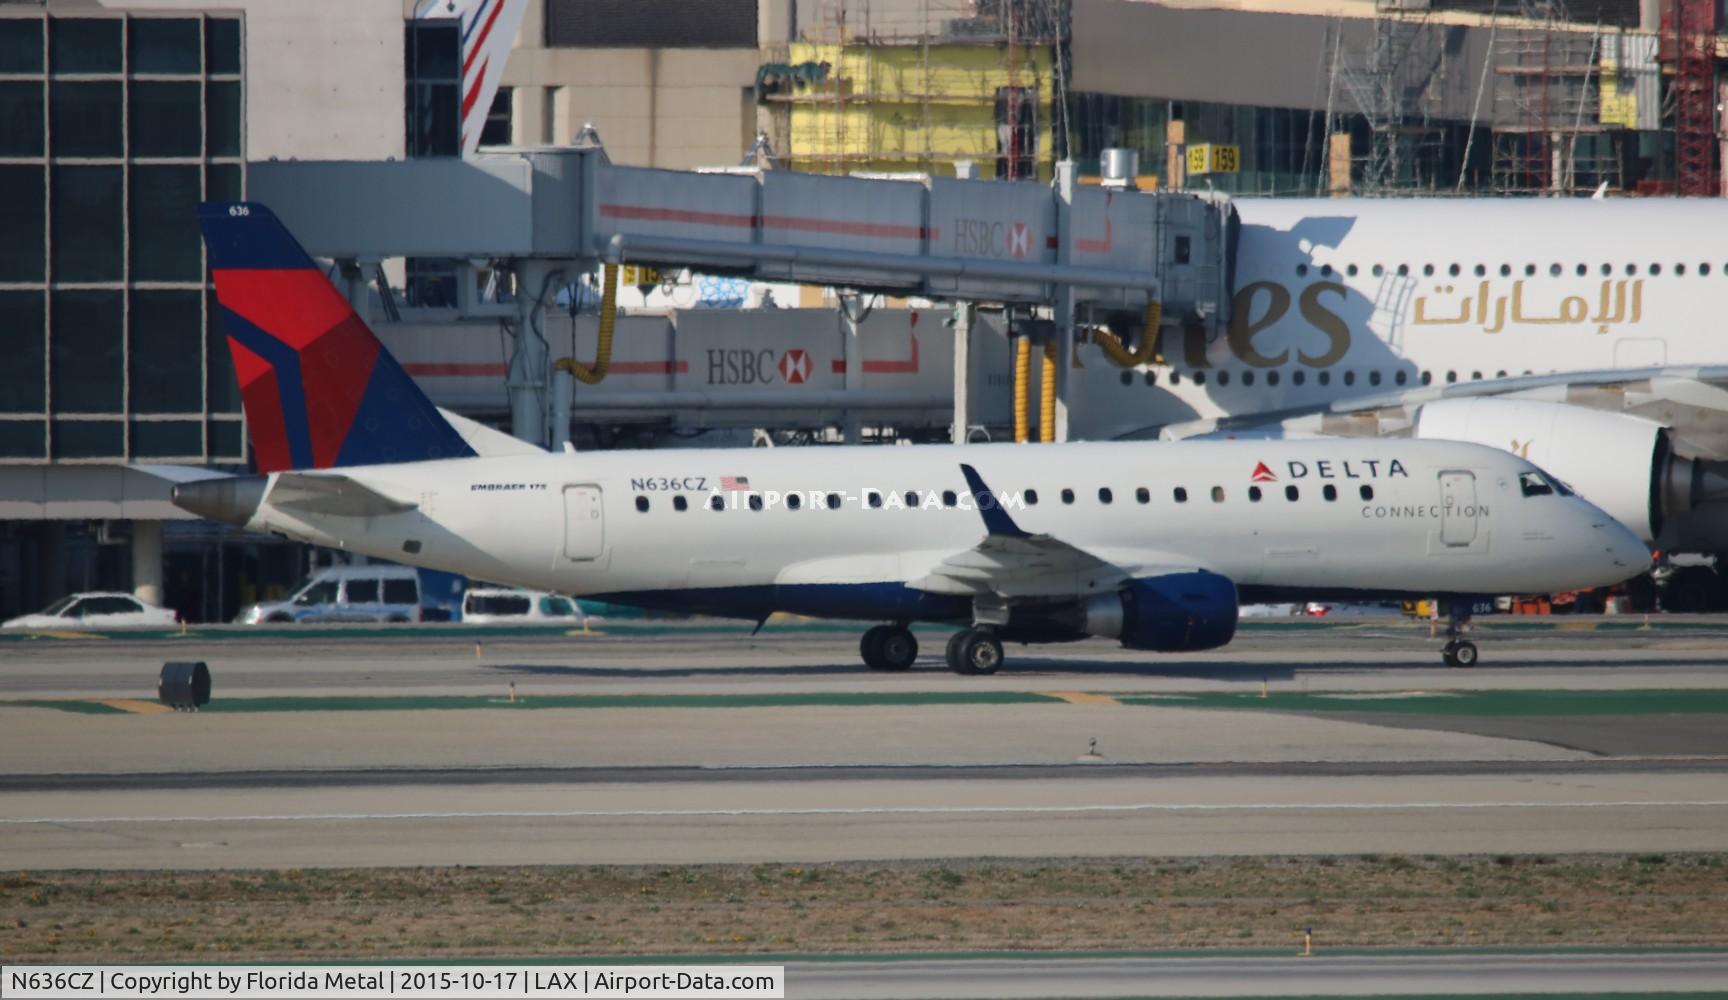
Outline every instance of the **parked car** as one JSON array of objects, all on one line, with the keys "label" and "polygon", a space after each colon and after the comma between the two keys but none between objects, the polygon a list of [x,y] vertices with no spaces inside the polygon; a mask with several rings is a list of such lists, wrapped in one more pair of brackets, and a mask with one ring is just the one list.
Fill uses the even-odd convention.
[{"label": "parked car", "polygon": [[414,622],[450,619],[454,597],[464,588],[461,576],[387,564],[330,567],[316,574],[287,600],[255,604],[245,608],[235,620],[244,624],[378,622]]},{"label": "parked car", "polygon": [[39,613],[17,617],[0,624],[0,628],[23,630],[85,629],[143,626],[173,626],[179,621],[174,611],[149,604],[129,594],[113,592],[91,592],[70,595],[55,602]]},{"label": "parked car", "polygon": [[465,623],[494,625],[505,624],[537,624],[580,623],[588,617],[576,601],[570,598],[545,592],[511,588],[474,588],[468,590],[463,601],[462,619]]}]

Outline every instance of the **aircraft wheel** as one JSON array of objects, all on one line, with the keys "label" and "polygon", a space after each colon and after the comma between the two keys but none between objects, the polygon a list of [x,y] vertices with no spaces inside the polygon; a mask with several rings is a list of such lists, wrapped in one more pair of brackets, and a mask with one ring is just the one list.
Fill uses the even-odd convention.
[{"label": "aircraft wheel", "polygon": [[950,665],[957,673],[972,675],[988,675],[996,673],[1001,667],[1004,657],[1003,649],[999,640],[990,631],[979,629],[969,629],[959,632],[949,645]]},{"label": "aircraft wheel", "polygon": [[1474,667],[1478,661],[1479,654],[1476,646],[1473,642],[1460,640],[1453,645],[1451,657],[1451,665],[1464,668]]},{"label": "aircraft wheel", "polygon": [[886,664],[883,656],[884,636],[892,627],[883,625],[867,629],[860,638],[860,655],[866,666],[872,670],[890,669]]},{"label": "aircraft wheel", "polygon": [[917,639],[907,627],[897,626],[878,626],[883,630],[876,643],[877,657],[878,662],[872,668],[881,670],[902,671],[909,669],[916,660],[919,649]]}]

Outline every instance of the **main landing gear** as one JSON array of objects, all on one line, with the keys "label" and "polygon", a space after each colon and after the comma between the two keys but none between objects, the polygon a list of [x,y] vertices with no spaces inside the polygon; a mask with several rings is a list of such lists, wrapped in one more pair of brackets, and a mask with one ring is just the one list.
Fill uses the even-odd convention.
[{"label": "main landing gear", "polygon": [[1003,663],[1004,655],[1002,644],[991,629],[984,626],[960,629],[950,639],[946,648],[946,659],[950,669],[959,674],[970,675],[987,675],[996,673]]},{"label": "main landing gear", "polygon": [[872,670],[901,671],[909,669],[916,660],[919,646],[916,639],[907,627],[898,624],[876,626],[867,630],[861,638],[860,653],[866,665]]},{"label": "main landing gear", "polygon": [[1448,667],[1467,668],[1474,667],[1478,661],[1478,649],[1474,643],[1461,637],[1471,616],[1469,603],[1460,601],[1449,602],[1447,609],[1448,621],[1446,631],[1447,641],[1442,648],[1442,660]]}]

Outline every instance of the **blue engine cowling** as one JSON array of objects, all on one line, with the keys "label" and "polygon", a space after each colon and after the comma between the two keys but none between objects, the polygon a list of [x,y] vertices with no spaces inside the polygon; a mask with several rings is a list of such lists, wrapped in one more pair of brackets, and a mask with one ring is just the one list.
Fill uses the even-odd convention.
[{"label": "blue engine cowling", "polygon": [[1205,570],[1135,579],[1114,593],[1097,595],[1085,603],[1083,631],[1093,635],[1119,639],[1124,647],[1165,652],[1199,651],[1223,646],[1233,638],[1238,618],[1238,600],[1235,585],[1229,578]]}]

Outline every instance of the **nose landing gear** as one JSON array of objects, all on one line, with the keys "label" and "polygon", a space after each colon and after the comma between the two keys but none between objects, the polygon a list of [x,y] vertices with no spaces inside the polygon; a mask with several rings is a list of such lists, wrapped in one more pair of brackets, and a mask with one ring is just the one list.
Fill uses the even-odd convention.
[{"label": "nose landing gear", "polygon": [[1446,607],[1448,618],[1446,630],[1447,641],[1442,648],[1442,660],[1448,667],[1463,668],[1474,667],[1478,661],[1479,651],[1474,643],[1461,637],[1471,617],[1470,604],[1462,600],[1448,601]]},{"label": "nose landing gear", "polygon": [[918,645],[916,638],[906,626],[897,624],[875,626],[865,631],[860,642],[860,651],[863,661],[871,670],[892,671],[901,671],[909,669],[917,659]]}]

